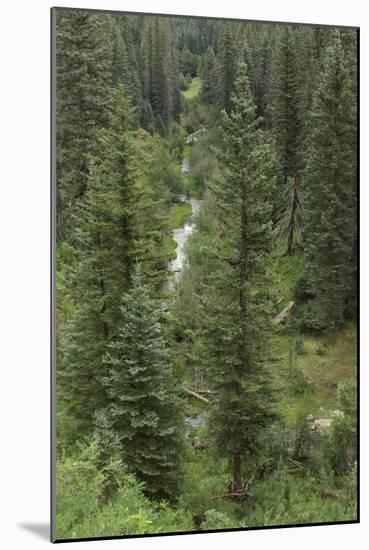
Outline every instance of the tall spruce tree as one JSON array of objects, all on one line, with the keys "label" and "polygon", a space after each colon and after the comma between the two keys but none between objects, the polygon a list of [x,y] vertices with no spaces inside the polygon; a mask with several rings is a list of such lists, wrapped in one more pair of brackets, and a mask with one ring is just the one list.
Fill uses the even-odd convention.
[{"label": "tall spruce tree", "polygon": [[288,26],[283,26],[280,32],[276,46],[273,62],[272,87],[272,110],[273,132],[276,150],[280,164],[282,180],[287,183],[287,176],[296,177],[299,172],[299,160],[298,156],[299,148],[299,121],[297,89],[297,62],[295,53],[296,47],[295,38],[293,29]]},{"label": "tall spruce tree", "polygon": [[338,30],[333,35],[331,45],[327,47],[319,86],[314,96],[309,126],[308,153],[307,165],[304,175],[304,233],[307,268],[315,294],[321,306],[323,319],[327,327],[333,329],[340,327],[343,323],[347,298],[355,281],[352,277],[355,260],[355,235],[356,221],[355,217],[356,159],[356,100],[350,80],[349,70]]},{"label": "tall spruce tree", "polygon": [[234,89],[234,83],[237,71],[237,65],[240,52],[236,40],[236,35],[234,27],[229,23],[224,23],[221,28],[220,34],[218,39],[216,71],[217,101],[218,106],[228,112],[231,107],[231,95]]},{"label": "tall spruce tree", "polygon": [[[157,17],[146,17],[142,36],[141,49],[141,58],[144,99],[150,104],[154,119],[156,130],[163,134],[167,131],[170,118],[174,117],[178,119],[179,115],[179,82],[177,62],[173,45],[173,38],[170,23],[168,19]],[[145,105],[144,117],[147,117],[148,109]]]},{"label": "tall spruce tree", "polygon": [[202,81],[201,92],[201,97],[204,102],[213,103],[216,97],[215,90],[215,75],[214,71],[215,63],[215,57],[213,49],[209,46],[205,53],[202,57],[200,68],[200,76]]},{"label": "tall spruce tree", "polygon": [[270,84],[272,73],[272,42],[271,31],[268,26],[258,53],[258,63],[257,72],[255,80],[255,101],[257,108],[257,114],[263,118],[263,128],[270,130],[272,125],[271,114],[271,95]]},{"label": "tall spruce tree", "polygon": [[[296,49],[296,42],[294,30],[285,25],[281,30],[277,43],[273,63],[272,88],[272,127],[275,145],[280,165],[280,173],[282,188],[282,193],[278,193],[275,202],[276,215],[283,225],[283,220],[288,216],[287,233],[287,254],[291,254],[293,246],[293,239],[298,229],[297,224],[299,211],[296,207],[299,203],[299,191],[302,160],[301,155],[301,130],[299,104],[299,94]],[[280,200],[285,196],[289,196],[292,200]],[[288,192],[284,189],[289,185]]]},{"label": "tall spruce tree", "polygon": [[112,33],[110,17],[103,15],[95,15],[81,11],[60,11],[57,16],[56,31],[57,53],[57,72],[56,76],[57,96],[56,106],[57,126],[57,216],[58,224],[57,231],[59,239],[67,238],[73,228],[69,227],[72,222],[76,204],[86,193],[92,158],[98,150],[97,136],[99,129],[108,126],[112,107],[111,97],[112,73]]},{"label": "tall spruce tree", "polygon": [[221,215],[222,237],[218,244],[218,267],[210,277],[203,305],[204,360],[217,395],[217,401],[211,412],[211,430],[220,453],[233,461],[233,491],[242,491],[242,463],[251,460],[258,448],[261,434],[273,417],[271,388],[265,366],[267,355],[267,340],[270,315],[265,287],[272,232],[270,217],[272,209],[271,198],[274,189],[273,164],[273,155],[262,130],[258,128],[260,122],[256,116],[245,65],[241,64],[238,69],[239,75],[234,84],[235,91],[231,96],[229,113],[223,115],[223,153],[219,154],[223,177],[214,190]]},{"label": "tall spruce tree", "polygon": [[137,265],[132,276],[132,289],[123,296],[118,336],[109,346],[104,362],[108,370],[108,374],[103,380],[109,397],[110,405],[106,411],[118,440],[122,447],[124,461],[139,481],[144,481],[146,494],[158,499],[175,499],[180,476],[180,455],[182,427],[169,353],[161,331],[157,302],[150,298],[149,289],[145,284],[139,265]]},{"label": "tall spruce tree", "polygon": [[125,93],[131,104],[135,109],[135,118],[140,119],[143,99],[139,65],[137,58],[137,46],[136,46],[132,28],[128,16],[118,16],[113,19],[113,47],[112,76],[113,84],[123,86]]},{"label": "tall spruce tree", "polygon": [[130,275],[136,258],[143,254],[139,234],[139,193],[132,168],[132,152],[127,135],[130,124],[130,111],[120,89],[114,93],[115,112],[109,130],[101,130],[98,140],[103,161],[91,165],[87,191],[78,208],[78,229],[73,234],[73,243],[78,251],[80,260],[74,272],[69,274],[70,294],[77,305],[74,315],[66,329],[63,340],[63,366],[59,371],[61,392],[66,403],[68,412],[79,426],[78,435],[90,435],[94,429],[94,414],[105,402],[105,391],[99,382],[104,367],[102,361],[108,343],[115,334],[121,295],[130,287]]}]

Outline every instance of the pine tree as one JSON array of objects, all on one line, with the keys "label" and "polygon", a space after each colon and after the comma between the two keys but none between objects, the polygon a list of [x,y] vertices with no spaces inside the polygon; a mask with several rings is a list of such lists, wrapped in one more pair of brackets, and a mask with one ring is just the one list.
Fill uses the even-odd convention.
[{"label": "pine tree", "polygon": [[356,183],[356,100],[350,81],[349,71],[338,31],[333,36],[331,45],[327,47],[319,86],[313,98],[313,105],[310,117],[307,166],[304,175],[304,234],[307,269],[314,290],[321,307],[323,320],[328,328],[334,329],[341,326],[344,319],[345,303],[351,287],[356,282],[352,280],[356,219],[355,191]]},{"label": "pine tree", "polygon": [[245,65],[240,64],[239,75],[234,85],[236,91],[231,96],[229,113],[223,115],[223,152],[220,156],[223,177],[214,190],[220,211],[223,230],[218,246],[218,269],[211,275],[204,301],[204,358],[212,383],[217,393],[217,402],[211,412],[212,433],[220,453],[233,460],[233,490],[242,491],[242,462],[251,460],[258,448],[261,433],[273,417],[270,386],[264,364],[267,356],[267,339],[270,316],[265,285],[272,230],[270,220],[273,185],[273,155],[262,130],[258,129],[260,122],[256,116]]},{"label": "pine tree", "polygon": [[146,493],[158,499],[175,497],[179,478],[179,461],[181,433],[181,422],[169,354],[162,334],[156,302],[150,298],[148,287],[144,283],[140,267],[137,265],[132,276],[132,289],[123,296],[119,324],[119,333],[116,339],[109,344],[107,354],[104,362],[108,369],[108,374],[103,381],[106,387],[111,405],[106,412],[113,424],[113,428],[122,447],[124,461],[139,481],[144,481]]},{"label": "pine tree", "polygon": [[57,73],[56,77],[57,95],[56,109],[57,119],[57,207],[58,239],[67,237],[73,228],[67,226],[71,224],[76,203],[85,195],[92,157],[96,154],[98,146],[97,141],[98,130],[108,126],[112,107],[110,90],[112,82],[112,54],[111,23],[108,16],[96,15],[81,11],[58,12],[56,25],[57,59]]},{"label": "pine tree", "polygon": [[127,16],[119,16],[113,19],[113,50],[112,73],[112,78],[113,84],[123,86],[126,96],[129,100],[131,105],[135,108],[135,117],[140,118],[143,98],[139,66],[136,53],[137,49],[133,35],[133,31]]},{"label": "pine tree", "polygon": [[297,79],[296,66],[297,62],[295,54],[295,43],[293,31],[290,27],[284,26],[281,30],[277,44],[273,61],[272,90],[272,110],[273,132],[277,154],[280,162],[282,179],[286,184],[288,175],[293,177],[299,175],[299,159],[298,155],[299,141],[299,125],[297,91]]},{"label": "pine tree", "polygon": [[271,129],[272,124],[271,115],[271,98],[270,85],[272,73],[272,47],[271,32],[269,28],[268,28],[263,39],[259,52],[259,60],[257,70],[257,76],[255,85],[256,89],[254,102],[255,101],[257,108],[257,114],[263,118],[263,127],[266,129]]},{"label": "pine tree", "polygon": [[91,435],[94,429],[94,414],[105,403],[106,393],[99,381],[104,369],[102,361],[108,343],[115,335],[121,295],[130,287],[131,270],[137,257],[143,254],[139,232],[139,193],[132,168],[132,150],[127,137],[131,113],[120,89],[115,92],[115,113],[109,130],[102,130],[98,139],[103,162],[91,165],[87,191],[78,208],[78,228],[70,238],[79,252],[80,260],[74,272],[68,275],[70,294],[78,305],[63,337],[63,364],[59,371],[61,392],[67,404],[68,412],[79,426],[78,435]]},{"label": "pine tree", "polygon": [[234,27],[229,23],[224,23],[221,28],[221,33],[219,37],[216,72],[217,99],[217,103],[221,109],[225,109],[228,113],[231,107],[231,95],[234,89],[234,82],[236,77],[237,65],[239,58],[239,51],[235,35]]},{"label": "pine tree", "polygon": [[215,57],[213,49],[210,46],[206,51],[202,58],[200,69],[200,76],[202,81],[201,92],[201,97],[204,102],[213,103],[215,99],[215,76],[214,72],[215,62]]},{"label": "pine tree", "polygon": [[[273,64],[272,87],[272,127],[276,151],[280,164],[281,186],[282,193],[278,193],[275,202],[275,216],[279,216],[279,223],[283,225],[286,218],[288,218],[287,231],[287,253],[291,255],[293,248],[293,237],[298,231],[298,196],[297,192],[300,186],[300,177],[302,165],[302,151],[299,94],[295,35],[293,30],[285,25],[281,30],[274,57]],[[280,200],[286,195],[292,197],[292,201],[287,201]]]},{"label": "pine tree", "polygon": [[[161,134],[165,134],[171,117],[179,118],[179,79],[177,62],[173,45],[173,39],[169,20],[158,17],[147,17],[145,21],[141,45],[142,74],[144,98],[151,106],[156,128]],[[146,117],[147,110],[146,107],[145,112]]]}]

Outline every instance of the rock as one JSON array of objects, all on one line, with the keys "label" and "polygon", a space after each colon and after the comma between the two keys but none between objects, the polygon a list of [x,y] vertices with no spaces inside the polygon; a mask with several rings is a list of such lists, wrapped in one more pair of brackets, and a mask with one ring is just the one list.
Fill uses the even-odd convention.
[{"label": "rock", "polygon": [[188,134],[186,141],[186,144],[192,144],[196,143],[197,139],[195,135],[195,133],[191,134]]},{"label": "rock", "polygon": [[185,420],[191,427],[196,428],[201,426],[204,424],[207,414],[208,413],[203,413],[193,417],[186,417]]},{"label": "rock", "polygon": [[332,410],[330,414],[331,414],[332,417],[337,418],[342,418],[344,417],[344,413],[340,410],[337,409],[333,410]]},{"label": "rock", "polygon": [[333,422],[333,418],[319,418],[312,422],[311,429],[313,431],[319,434],[320,435],[322,435],[328,431],[331,426]]},{"label": "rock", "polygon": [[190,173],[190,166],[189,159],[183,159],[182,163],[181,172],[182,175],[186,175]]}]

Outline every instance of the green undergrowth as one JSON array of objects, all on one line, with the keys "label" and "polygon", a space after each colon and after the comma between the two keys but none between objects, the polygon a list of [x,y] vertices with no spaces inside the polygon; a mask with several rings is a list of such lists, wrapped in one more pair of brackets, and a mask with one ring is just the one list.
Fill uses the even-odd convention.
[{"label": "green undergrowth", "polygon": [[[289,327],[276,326],[271,345],[271,370],[276,382],[278,390],[277,400],[282,414],[290,425],[294,425],[299,417],[310,414],[317,416],[329,415],[329,411],[336,407],[336,395],[338,384],[343,381],[356,378],[356,353],[357,347],[356,324],[349,320],[342,329],[334,333],[316,332],[301,332],[293,321]],[[273,265],[273,291],[277,301],[276,313],[282,310],[291,300],[295,300],[293,290],[297,279],[301,274],[304,268],[304,261],[302,253],[298,252],[291,256],[276,256]]]},{"label": "green undergrowth", "polygon": [[174,229],[179,228],[183,226],[187,218],[191,216],[192,212],[192,208],[190,204],[185,202],[174,203],[170,208],[169,213],[169,221],[170,227]]},{"label": "green undergrowth", "polygon": [[177,244],[175,240],[168,235],[165,235],[163,241],[164,252],[167,260],[169,262],[175,259],[176,257],[176,252]]},{"label": "green undergrowth", "polygon": [[185,99],[190,100],[197,96],[199,93],[201,89],[201,81],[199,77],[194,77],[196,78],[193,78],[190,85],[187,90],[181,92],[182,95]]}]

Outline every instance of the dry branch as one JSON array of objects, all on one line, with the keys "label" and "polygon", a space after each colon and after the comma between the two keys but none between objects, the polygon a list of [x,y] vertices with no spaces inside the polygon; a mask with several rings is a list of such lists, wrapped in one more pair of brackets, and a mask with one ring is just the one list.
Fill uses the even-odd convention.
[{"label": "dry branch", "polygon": [[184,388],[185,393],[207,404],[211,404],[210,400],[187,388]]}]

